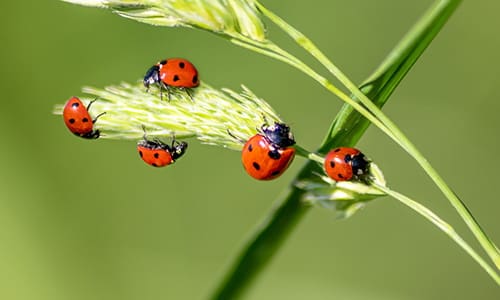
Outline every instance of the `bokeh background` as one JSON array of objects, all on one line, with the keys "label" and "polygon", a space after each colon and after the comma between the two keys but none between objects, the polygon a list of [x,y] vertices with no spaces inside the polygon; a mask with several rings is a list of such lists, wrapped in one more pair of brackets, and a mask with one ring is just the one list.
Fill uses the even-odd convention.
[{"label": "bokeh background", "polygon": [[[314,150],[341,104],[315,82],[285,64],[235,46],[205,31],[154,27],[121,18],[106,11],[47,1],[4,1],[0,23],[0,88],[0,299],[20,300],[37,299],[122,299],[206,299],[249,233],[268,211],[305,160],[297,158],[288,173],[273,182],[258,182],[245,175],[237,152],[191,142],[187,155],[174,166],[157,170],[146,165],[138,158],[133,141],[79,140],[67,131],[60,116],[52,115],[52,107],[73,95],[82,96],[80,89],[85,85],[101,86],[139,79],[148,67],[160,58],[182,56],[195,62],[204,80],[214,86],[238,89],[242,83],[272,104],[285,120],[291,123],[298,143]],[[392,198],[380,198],[350,219],[337,222],[331,212],[317,207],[308,213],[252,288],[246,299],[500,299],[500,289],[475,262],[438,230]],[[390,99],[384,110],[413,140],[465,202],[493,240],[500,244],[500,203],[498,197],[500,84],[500,34],[499,1],[465,1]],[[356,82],[361,82],[374,68],[432,2],[391,0],[369,1],[264,1],[264,4],[304,32]],[[426,176],[406,154],[376,128],[371,128],[358,145],[383,168],[390,186],[423,202],[456,226],[470,242],[475,243],[455,213]],[[274,27],[269,26],[270,37],[317,67],[319,66]]]}]

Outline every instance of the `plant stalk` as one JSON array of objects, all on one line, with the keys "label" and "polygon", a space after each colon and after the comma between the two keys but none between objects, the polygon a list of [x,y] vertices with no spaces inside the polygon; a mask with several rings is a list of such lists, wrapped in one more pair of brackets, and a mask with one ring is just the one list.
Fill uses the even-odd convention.
[{"label": "plant stalk", "polygon": [[[372,122],[410,154],[417,162],[441,191],[461,217],[498,269],[500,269],[500,252],[495,244],[489,238],[463,202],[449,186],[418,149],[396,125],[338,68],[319,50],[311,40],[262,5],[257,2],[258,8],[277,25],[281,28],[295,41],[313,56],[357,98],[379,122],[373,122],[372,118],[367,118]],[[461,0],[451,0],[441,1],[435,2],[404,38],[401,49],[396,48],[395,52],[405,49],[407,45],[420,41],[420,36],[428,31],[437,33],[442,27],[461,2]],[[331,84],[326,84],[324,80],[318,80],[317,76],[311,76],[308,72],[304,72],[319,82],[326,88],[339,97],[337,89],[332,89]],[[414,45],[425,49],[435,35],[422,35],[430,40]],[[397,61],[401,56],[390,56],[385,64],[394,65],[390,60]],[[341,99],[347,103],[352,104],[342,96]],[[358,106],[353,107],[361,112]],[[414,63],[416,59],[410,61]],[[365,113],[361,114],[366,117]]]},{"label": "plant stalk", "polygon": [[479,264],[498,285],[500,285],[500,277],[492,267],[475,252],[473,248],[465,242],[461,236],[455,231],[453,227],[440,218],[430,210],[417,202],[404,195],[403,195],[384,186],[376,185],[379,190],[389,195],[415,211],[431,222],[447,235]]},{"label": "plant stalk", "polygon": [[[287,190],[287,194],[279,199],[277,208],[273,210],[267,219],[257,227],[221,283],[213,295],[211,299],[235,299],[242,294],[250,285],[258,274],[265,266],[279,249],[286,238],[308,210],[309,206],[300,200],[305,191],[293,186]],[[360,88],[373,102],[377,107],[382,107],[394,90],[442,27],[438,26],[435,30],[427,30],[422,26],[415,29],[395,47],[383,64],[376,69]],[[354,146],[371,123],[364,118],[349,104],[345,104],[333,122],[319,150],[322,153],[336,146]],[[317,162],[309,160],[298,174],[295,182],[308,177],[315,172],[322,172]],[[288,63],[286,57],[276,53],[270,49],[263,49],[258,45],[252,45],[262,53],[272,56]],[[435,19],[442,16],[434,16]],[[408,51],[400,51],[405,48]],[[299,66],[295,62],[295,67]]]}]

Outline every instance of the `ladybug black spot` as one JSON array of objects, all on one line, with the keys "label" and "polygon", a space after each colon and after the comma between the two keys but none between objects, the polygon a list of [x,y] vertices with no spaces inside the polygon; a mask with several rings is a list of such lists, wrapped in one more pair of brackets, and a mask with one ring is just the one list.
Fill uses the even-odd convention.
[{"label": "ladybug black spot", "polygon": [[352,161],[352,156],[350,155],[346,155],[346,157],[344,159],[345,162],[348,163],[351,161]]},{"label": "ladybug black spot", "polygon": [[78,102],[74,102],[73,104],[72,102],[72,107],[75,108],[79,107],[79,103]]},{"label": "ladybug black spot", "polygon": [[344,176],[343,175],[339,173],[338,176],[339,178],[344,179]]},{"label": "ladybug black spot", "polygon": [[180,62],[179,65],[179,66],[182,70],[185,66],[184,62]]},{"label": "ladybug black spot", "polygon": [[253,162],[252,165],[256,170],[260,170],[260,166],[257,162]]},{"label": "ladybug black spot", "polygon": [[140,157],[143,157],[143,153],[144,152],[140,151],[139,152]]},{"label": "ladybug black spot", "polygon": [[269,157],[274,160],[277,160],[281,158],[281,154],[277,151],[275,150],[271,150],[273,151],[269,151],[268,154]]},{"label": "ladybug black spot", "polygon": [[272,172],[271,175],[274,176],[278,175],[282,172],[280,170],[276,170]]},{"label": "ladybug black spot", "polygon": [[252,152],[253,151],[253,147],[252,144],[250,144],[247,149],[248,149],[249,152]]},{"label": "ladybug black spot", "polygon": [[69,123],[74,124],[75,123],[75,119],[71,118],[70,120],[69,118]]},{"label": "ladybug black spot", "polygon": [[196,84],[198,81],[198,76],[196,75],[194,75],[192,79],[192,83]]},{"label": "ladybug black spot", "polygon": [[335,163],[332,159],[330,162],[331,163],[329,163],[331,168],[334,168],[335,167]]},{"label": "ladybug black spot", "polygon": [[154,155],[154,158],[158,159],[159,157],[159,153],[155,152],[157,153],[154,153],[153,157]]},{"label": "ladybug black spot", "polygon": [[163,60],[159,62],[159,64],[164,65],[168,64],[167,63],[167,60]]},{"label": "ladybug black spot", "polygon": [[155,167],[157,167],[159,166],[155,163],[150,164]]},{"label": "ladybug black spot", "polygon": [[181,79],[179,77],[178,75],[174,75],[173,80],[175,82]]},{"label": "ladybug black spot", "polygon": [[83,123],[87,123],[89,121],[88,118],[84,117],[82,120]]},{"label": "ladybug black spot", "polygon": [[334,150],[334,152],[338,152],[342,149],[338,148]]}]

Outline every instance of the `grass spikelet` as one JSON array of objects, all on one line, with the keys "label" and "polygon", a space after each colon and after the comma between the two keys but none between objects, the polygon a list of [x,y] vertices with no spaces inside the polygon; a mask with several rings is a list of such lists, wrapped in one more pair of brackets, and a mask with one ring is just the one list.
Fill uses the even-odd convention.
[{"label": "grass spikelet", "polygon": [[[195,137],[204,143],[220,146],[235,150],[240,150],[243,141],[254,135],[265,122],[283,122],[269,104],[257,96],[244,86],[242,92],[238,93],[229,89],[216,89],[204,83],[195,89],[191,90],[192,99],[185,90],[172,90],[171,100],[161,99],[159,89],[153,87],[147,93],[142,83],[131,84],[125,83],[102,88],[84,87],[83,92],[91,96],[83,99],[87,103],[91,100],[98,98],[92,105],[90,113],[94,116],[102,112],[107,112],[97,120],[95,127],[101,131],[101,137],[107,139],[125,139],[136,140],[141,139],[144,133],[142,126],[146,128],[148,135],[168,137],[174,135],[179,138]],[[54,114],[61,114],[63,105],[56,105]]]}]

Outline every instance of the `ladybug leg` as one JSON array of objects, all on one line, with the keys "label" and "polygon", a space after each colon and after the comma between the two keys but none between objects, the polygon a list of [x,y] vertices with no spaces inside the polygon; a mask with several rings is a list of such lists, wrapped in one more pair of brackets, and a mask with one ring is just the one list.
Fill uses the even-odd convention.
[{"label": "ladybug leg", "polygon": [[171,148],[172,152],[176,152],[174,151],[179,148],[179,147],[182,143],[176,140],[173,140],[170,146],[170,150]]},{"label": "ladybug leg", "polygon": [[94,120],[92,120],[92,123],[96,123],[94,122],[98,120],[96,119],[99,119],[99,117],[106,114],[106,112],[103,112],[99,114],[94,118]]},{"label": "ladybug leg", "polygon": [[[181,157],[185,152],[188,146],[189,145],[185,142],[179,142],[175,140],[176,141],[173,141],[171,146],[170,149],[171,154],[174,161]],[[168,145],[164,145],[167,146],[168,148]]]},{"label": "ladybug leg", "polygon": [[160,83],[159,85],[160,93],[160,100],[163,101],[163,88],[164,88],[163,84]]},{"label": "ladybug leg", "polygon": [[263,126],[265,125],[266,126],[270,123],[268,121],[265,114],[263,113],[261,113],[263,121],[264,121],[264,125]]},{"label": "ladybug leg", "polygon": [[167,85],[165,85],[166,90],[167,90],[168,100],[170,103],[171,99],[171,91],[169,86]]},{"label": "ladybug leg", "polygon": [[[169,90],[167,85],[166,85],[162,82],[157,82],[158,87],[160,91],[160,100],[163,101],[163,90],[167,89],[167,93],[169,93]],[[170,95],[169,98],[170,100]]]},{"label": "ladybug leg", "polygon": [[94,124],[96,122],[98,118],[107,113],[105,112],[103,112],[101,113],[95,117],[92,121]]},{"label": "ladybug leg", "polygon": [[227,133],[233,138],[238,141],[242,144],[245,144],[246,142],[246,141],[238,137],[233,134],[232,133],[229,129],[227,129]]},{"label": "ladybug leg", "polygon": [[[86,108],[87,110],[88,112],[92,104],[96,101],[97,101],[98,98],[93,99],[95,100],[90,101]],[[95,123],[99,117],[100,117],[105,114],[106,114],[106,112],[102,112],[104,113],[101,113],[95,117],[92,121],[92,123]],[[97,131],[97,137],[95,138],[99,137],[99,133]]]},{"label": "ladybug leg", "polygon": [[177,140],[176,140],[174,135],[172,135],[172,140],[171,145],[170,147],[175,150],[176,149],[181,148],[185,148],[187,147],[187,143],[185,142],[180,142]]},{"label": "ladybug leg", "polygon": [[88,112],[90,108],[92,103],[95,103],[93,102],[97,101],[98,98],[93,99],[95,100],[90,101],[86,108],[87,110]]},{"label": "ladybug leg", "polygon": [[145,125],[142,124],[141,126],[144,133],[143,138],[143,139],[147,141],[147,136],[146,129]]},{"label": "ladybug leg", "polygon": [[191,89],[187,88],[185,90],[187,94],[190,98],[192,102],[194,102],[193,95],[192,97]]},{"label": "ladybug leg", "polygon": [[96,139],[100,137],[100,131],[96,129],[91,135],[90,138],[92,139]]},{"label": "ladybug leg", "polygon": [[175,139],[175,135],[173,132],[172,135],[171,148],[174,149],[175,147],[176,146],[180,144],[180,142],[179,142]]},{"label": "ladybug leg", "polygon": [[75,135],[76,135],[83,138],[88,139],[96,139],[100,137],[100,131],[96,129],[96,130],[93,131],[86,134],[79,134],[75,133]]},{"label": "ladybug leg", "polygon": [[264,123],[260,128],[256,128],[257,132],[261,133],[262,135],[266,129],[269,125],[269,123],[264,113],[261,113],[262,118],[264,122]]}]

